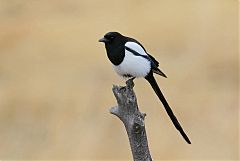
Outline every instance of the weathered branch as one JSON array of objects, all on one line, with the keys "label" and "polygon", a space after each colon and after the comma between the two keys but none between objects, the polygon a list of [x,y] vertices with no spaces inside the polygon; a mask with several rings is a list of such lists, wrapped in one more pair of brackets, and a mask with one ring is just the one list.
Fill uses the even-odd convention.
[{"label": "weathered branch", "polygon": [[113,107],[110,109],[110,113],[116,115],[123,123],[126,129],[128,136],[131,148],[134,161],[152,161],[148,145],[147,137],[145,129],[144,117],[145,119],[146,114],[140,112],[138,108],[137,101],[137,99],[133,90],[134,84],[132,79],[131,79],[126,82],[126,86],[123,87],[114,85],[112,89],[117,101],[118,105],[118,106]]}]

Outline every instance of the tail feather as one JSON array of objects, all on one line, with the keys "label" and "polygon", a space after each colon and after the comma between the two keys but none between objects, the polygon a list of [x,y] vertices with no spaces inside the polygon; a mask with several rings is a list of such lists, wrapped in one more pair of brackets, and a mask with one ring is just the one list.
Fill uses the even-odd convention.
[{"label": "tail feather", "polygon": [[167,102],[158,85],[154,77],[153,78],[153,74],[151,71],[145,78],[150,84],[161,101],[163,105],[164,106],[167,113],[171,119],[173,123],[176,128],[181,134],[186,141],[187,143],[191,144],[191,142],[185,133],[177,119]]}]

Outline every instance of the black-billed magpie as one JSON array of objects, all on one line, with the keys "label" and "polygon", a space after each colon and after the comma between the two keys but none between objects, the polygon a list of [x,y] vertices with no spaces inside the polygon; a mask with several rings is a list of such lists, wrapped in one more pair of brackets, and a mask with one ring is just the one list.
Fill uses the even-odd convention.
[{"label": "black-billed magpie", "polygon": [[137,78],[142,77],[146,79],[150,84],[153,89],[159,98],[166,110],[167,114],[168,114],[177,130],[179,131],[188,144],[192,144],[191,143],[170,107],[161,91],[153,75],[153,73],[159,74],[160,76],[167,77],[159,68],[159,63],[154,57],[147,53],[144,47],[136,40],[132,38],[124,36],[117,32],[108,32],[98,42],[104,42],[107,53],[109,59],[113,65],[113,67],[117,74],[123,77],[128,78]]}]

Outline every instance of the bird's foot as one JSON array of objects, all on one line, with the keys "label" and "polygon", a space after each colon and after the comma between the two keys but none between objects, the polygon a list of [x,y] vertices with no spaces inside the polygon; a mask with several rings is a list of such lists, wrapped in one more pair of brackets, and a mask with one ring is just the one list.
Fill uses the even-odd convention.
[{"label": "bird's foot", "polygon": [[126,85],[131,88],[135,87],[134,86],[134,82],[132,81],[136,78],[134,77],[132,77],[132,78],[126,81]]}]

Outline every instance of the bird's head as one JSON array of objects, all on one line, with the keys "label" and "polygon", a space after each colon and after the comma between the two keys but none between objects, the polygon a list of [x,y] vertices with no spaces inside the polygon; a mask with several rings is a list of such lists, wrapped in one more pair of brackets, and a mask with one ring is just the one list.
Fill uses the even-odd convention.
[{"label": "bird's head", "polygon": [[103,38],[99,39],[99,42],[102,42],[106,44],[111,44],[122,39],[124,36],[117,32],[109,32],[105,34]]}]

